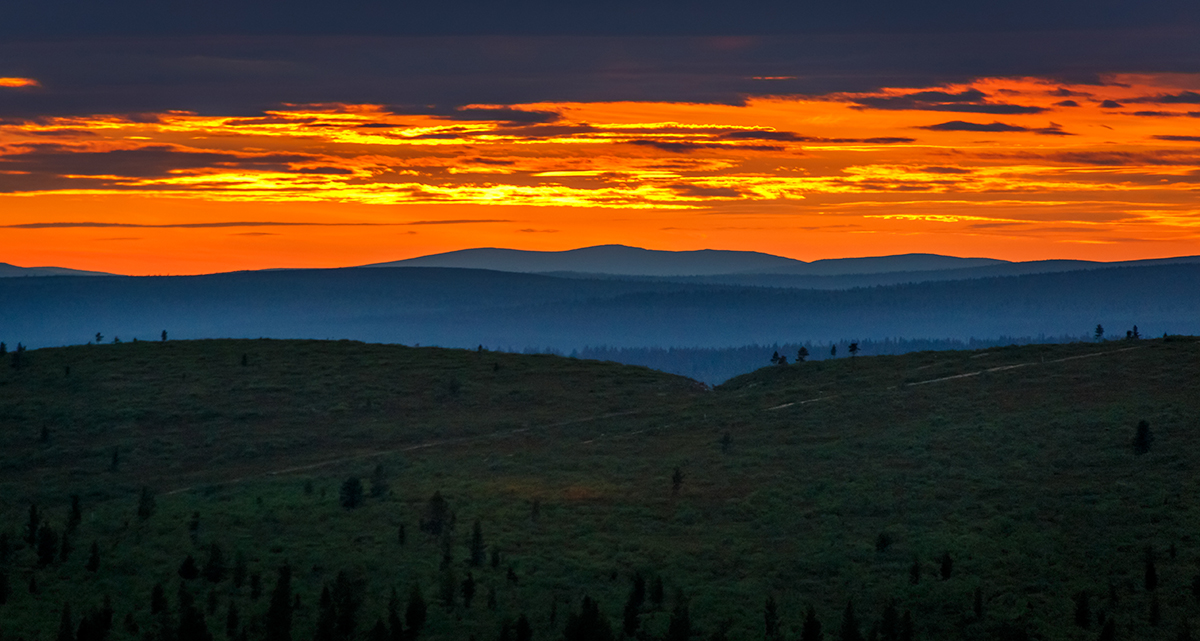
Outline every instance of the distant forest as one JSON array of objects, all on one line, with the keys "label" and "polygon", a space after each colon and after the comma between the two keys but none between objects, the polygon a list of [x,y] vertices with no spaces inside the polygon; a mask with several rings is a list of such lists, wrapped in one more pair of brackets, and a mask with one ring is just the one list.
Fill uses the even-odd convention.
[{"label": "distant forest", "polygon": [[731,378],[772,364],[772,355],[784,357],[787,363],[794,363],[801,348],[807,349],[806,361],[850,357],[849,346],[857,342],[860,355],[891,355],[925,351],[970,350],[1012,345],[1066,343],[1089,339],[1085,336],[1042,336],[1034,337],[1001,337],[994,339],[906,339],[900,338],[803,342],[723,348],[628,348],[601,346],[584,348],[567,353],[553,348],[525,348],[521,353],[530,354],[544,353],[642,366],[684,376],[715,386]]}]

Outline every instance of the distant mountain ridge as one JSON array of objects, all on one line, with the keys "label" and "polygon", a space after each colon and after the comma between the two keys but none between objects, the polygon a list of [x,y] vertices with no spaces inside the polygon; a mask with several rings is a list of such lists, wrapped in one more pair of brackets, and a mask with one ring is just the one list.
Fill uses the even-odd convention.
[{"label": "distant mountain ridge", "polygon": [[787,274],[817,276],[968,268],[1004,264],[1009,261],[986,258],[962,258],[932,254],[907,254],[892,256],[821,260],[808,262],[757,252],[721,250],[672,251],[651,250],[621,245],[602,245],[571,250],[550,252],[493,248],[468,249],[398,261],[373,264],[363,267],[438,267],[480,269],[521,273],[575,273],[629,276],[679,277],[742,274]]},{"label": "distant mountain ridge", "polygon": [[0,278],[13,277],[69,276],[112,276],[117,275],[111,273],[71,269],[67,268],[49,266],[39,267],[22,267],[0,262]]}]

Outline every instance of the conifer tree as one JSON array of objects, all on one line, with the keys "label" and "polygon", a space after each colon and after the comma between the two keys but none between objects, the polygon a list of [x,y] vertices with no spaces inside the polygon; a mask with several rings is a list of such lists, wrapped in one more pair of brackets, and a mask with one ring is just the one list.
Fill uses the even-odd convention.
[{"label": "conifer tree", "polygon": [[801,633],[800,641],[824,641],[822,626],[816,615],[814,607],[809,605],[807,609]]},{"label": "conifer tree", "polygon": [[418,584],[414,583],[411,590],[405,613],[405,623],[407,626],[410,634],[413,639],[417,637],[423,628],[427,617],[427,606]]},{"label": "conifer tree", "polygon": [[483,565],[486,554],[486,547],[484,543],[480,521],[478,519],[474,521],[470,543],[470,555],[469,562],[472,567],[479,567]]},{"label": "conifer tree", "polygon": [[1140,455],[1148,453],[1154,440],[1148,421],[1140,420],[1137,426],[1133,442],[1133,447],[1135,454]]},{"label": "conifer tree", "polygon": [[672,476],[672,495],[678,495],[684,478],[684,474],[679,466],[675,466]]},{"label": "conifer tree", "polygon": [[1075,607],[1074,612],[1074,621],[1075,625],[1083,629],[1089,628],[1091,623],[1090,594],[1086,589],[1076,594],[1074,600]]},{"label": "conifer tree", "polygon": [[681,597],[677,601],[672,611],[669,621],[665,641],[688,641],[692,633],[692,629],[687,602]]},{"label": "conifer tree", "polygon": [[357,477],[348,477],[341,485],[339,493],[339,498],[341,506],[347,509],[354,509],[361,505],[363,500],[363,488],[361,480]]},{"label": "conifer tree", "polygon": [[471,607],[471,603],[476,591],[476,583],[471,572],[468,571],[466,577],[462,583],[461,588],[461,592],[463,600],[463,606],[468,609]]},{"label": "conifer tree", "polygon": [[777,641],[781,638],[780,631],[780,625],[776,602],[773,596],[769,595],[765,601],[764,610],[764,619],[765,637],[766,641]]},{"label": "conifer tree", "polygon": [[240,618],[235,599],[230,599],[225,622],[225,626],[226,636],[232,640],[236,635],[240,625]]},{"label": "conifer tree", "polygon": [[37,543],[38,539],[37,535],[41,524],[41,517],[37,508],[36,504],[31,504],[29,510],[29,516],[26,527],[25,542],[29,545],[34,547]]},{"label": "conifer tree", "polygon": [[0,606],[1,606],[7,603],[10,593],[10,588],[8,576],[4,569],[0,567]]},{"label": "conifer tree", "polygon": [[1115,641],[1116,637],[1115,622],[1115,617],[1108,617],[1103,626],[1098,638],[1098,641]]},{"label": "conifer tree", "polygon": [[909,610],[905,610],[901,618],[900,624],[899,641],[914,641],[915,633],[911,613]]},{"label": "conifer tree", "polygon": [[210,582],[215,583],[220,583],[224,578],[226,570],[224,556],[221,548],[215,541],[209,545],[209,554],[202,571],[203,576]]},{"label": "conifer tree", "polygon": [[89,556],[85,566],[86,570],[90,572],[95,572],[99,569],[100,559],[100,553],[98,543],[97,541],[93,541],[89,552]]},{"label": "conifer tree", "polygon": [[526,615],[522,612],[519,616],[514,626],[514,631],[515,641],[532,641],[533,635],[532,627]]},{"label": "conifer tree", "polygon": [[613,637],[609,622],[600,611],[597,603],[588,596],[584,596],[580,612],[570,614],[564,630],[563,641],[612,641]]},{"label": "conifer tree", "polygon": [[1146,590],[1152,592],[1156,590],[1158,582],[1154,549],[1148,545],[1145,550],[1145,562],[1144,585]]},{"label": "conifer tree", "polygon": [[313,641],[334,641],[336,633],[336,612],[328,583],[323,588],[320,597],[318,607],[317,621]]},{"label": "conifer tree", "polygon": [[421,530],[429,533],[435,536],[440,536],[447,525],[450,515],[449,505],[439,492],[435,492],[428,501],[424,516],[421,521],[420,526]]},{"label": "conifer tree", "polygon": [[265,626],[265,641],[291,641],[291,634],[293,607],[291,581],[292,570],[289,565],[285,564],[279,568],[276,584],[272,594],[264,622]]},{"label": "conifer tree", "polygon": [[389,641],[390,637],[388,630],[381,619],[377,617],[377,621],[368,634],[367,641]]},{"label": "conifer tree", "polygon": [[336,641],[348,641],[353,638],[358,620],[358,613],[363,603],[365,594],[365,583],[362,579],[354,578],[344,570],[338,572],[331,590],[332,601],[336,615]]},{"label": "conifer tree", "polygon": [[59,538],[56,532],[47,525],[44,524],[38,528],[37,535],[37,545],[38,567],[46,567],[52,564],[58,556],[60,551],[59,544]]},{"label": "conifer tree", "polygon": [[9,533],[7,532],[0,532],[0,566],[7,564],[12,554],[12,546]]},{"label": "conifer tree", "polygon": [[394,586],[391,591],[388,603],[388,613],[389,641],[403,641],[404,637],[404,631],[400,615],[400,604],[398,595]]},{"label": "conifer tree", "polygon": [[664,588],[662,578],[658,576],[656,576],[651,583],[649,594],[649,598],[652,605],[656,608],[661,608],[664,598]]},{"label": "conifer tree", "polygon": [[947,580],[951,577],[953,569],[953,560],[948,551],[943,553],[940,562],[940,575],[942,580]]},{"label": "conifer tree", "polygon": [[64,602],[61,614],[58,632],[56,637],[56,641],[75,641],[75,629],[72,620],[71,611],[69,603]]},{"label": "conifer tree", "polygon": [[452,567],[447,566],[442,569],[439,587],[439,597],[443,606],[447,609],[453,609],[456,601],[456,595],[458,587],[457,581]]},{"label": "conifer tree", "polygon": [[79,495],[70,495],[71,504],[68,515],[66,526],[66,534],[73,534],[81,523],[82,519],[80,499]]},{"label": "conifer tree", "polygon": [[232,582],[234,587],[239,589],[244,585],[247,575],[248,568],[246,559],[244,553],[239,549],[235,555],[234,564],[232,574]]},{"label": "conifer tree", "polygon": [[633,578],[631,590],[623,610],[623,631],[627,637],[632,637],[636,632],[640,623],[639,615],[645,600],[646,592],[645,580],[639,571]]},{"label": "conifer tree", "polygon": [[188,554],[178,569],[178,573],[181,578],[187,581],[193,580],[199,576],[199,570],[192,555]]},{"label": "conifer tree", "polygon": [[841,628],[839,632],[839,641],[864,641],[854,610],[852,601],[849,601],[843,615]]},{"label": "conifer tree", "polygon": [[150,607],[150,612],[153,616],[167,611],[169,606],[166,598],[164,586],[160,583],[156,583],[152,589]]}]

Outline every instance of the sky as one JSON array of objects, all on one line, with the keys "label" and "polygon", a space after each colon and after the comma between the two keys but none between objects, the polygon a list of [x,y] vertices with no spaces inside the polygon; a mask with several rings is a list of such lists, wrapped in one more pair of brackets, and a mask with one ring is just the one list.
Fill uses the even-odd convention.
[{"label": "sky", "polygon": [[947,2],[751,3],[491,3],[468,0],[425,6],[365,3],[351,11],[316,2],[206,5],[205,13],[162,3],[120,2],[105,6],[69,0],[51,9],[26,2],[0,32],[0,261],[25,266],[52,265],[129,274],[188,274],[276,267],[341,267],[481,246],[552,250],[616,243],[663,250],[722,249],[761,251],[803,260],[919,252],[1025,260],[1072,258],[1109,261],[1200,254],[1200,7],[1190,2],[1015,2],[994,6]]}]

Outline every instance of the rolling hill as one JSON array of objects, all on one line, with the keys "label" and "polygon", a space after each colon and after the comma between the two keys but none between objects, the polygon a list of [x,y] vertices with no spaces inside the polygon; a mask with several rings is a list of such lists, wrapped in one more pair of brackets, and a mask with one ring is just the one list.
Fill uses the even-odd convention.
[{"label": "rolling hill", "polygon": [[[389,600],[399,600],[397,623],[410,639],[501,638],[523,615],[535,640],[562,638],[587,595],[617,637],[626,626],[648,639],[664,638],[684,618],[696,638],[761,639],[768,599],[785,638],[799,638],[807,608],[836,639],[850,602],[863,636],[885,638],[907,619],[917,639],[1091,639],[1108,625],[1119,638],[1172,637],[1200,615],[1195,467],[1200,463],[1200,340],[1172,338],[868,357],[764,368],[709,391],[688,380],[640,368],[563,358],[347,342],[246,340],[145,342],[32,350],[0,369],[0,530],[4,543],[0,624],[6,638],[47,638],[62,626],[110,619],[113,641],[204,630],[253,640],[277,634],[284,605],[291,638],[316,637],[323,612],[341,611],[351,640],[389,634]],[[56,543],[44,561],[23,538],[32,504]],[[416,629],[404,613],[415,589],[427,606],[425,624]],[[363,494],[355,508],[342,506],[349,479],[361,479]],[[637,576],[645,580],[644,600],[628,608]],[[277,569],[286,565],[291,578],[281,599]],[[156,613],[150,603],[157,584],[167,606]],[[1141,421],[1147,424],[1142,454],[1134,446]],[[64,531],[73,552],[60,552]],[[463,600],[469,575],[473,600]]]}]

